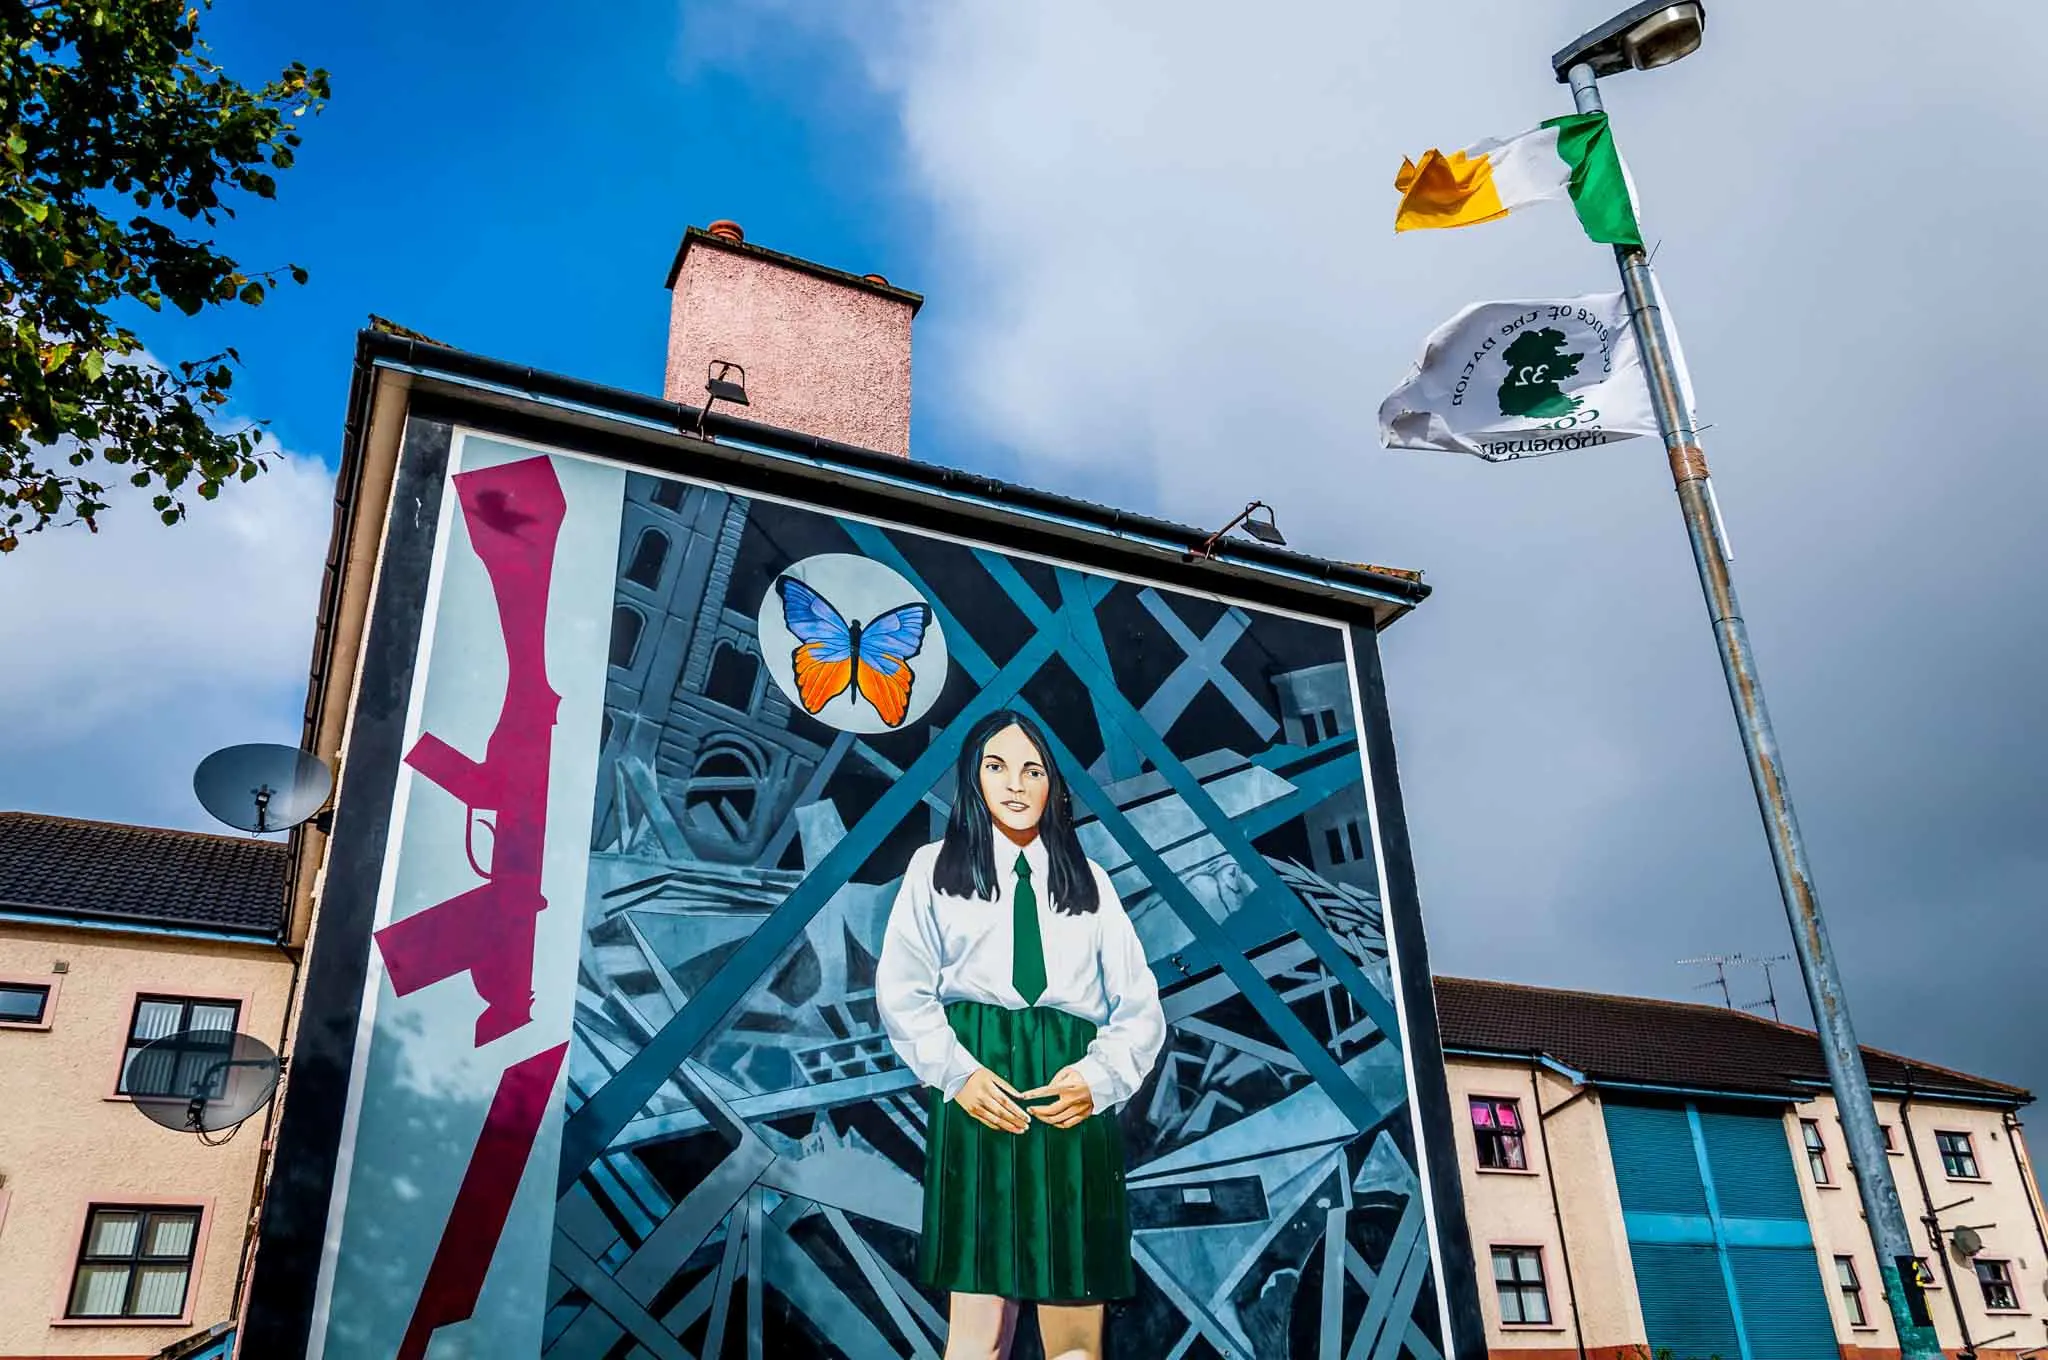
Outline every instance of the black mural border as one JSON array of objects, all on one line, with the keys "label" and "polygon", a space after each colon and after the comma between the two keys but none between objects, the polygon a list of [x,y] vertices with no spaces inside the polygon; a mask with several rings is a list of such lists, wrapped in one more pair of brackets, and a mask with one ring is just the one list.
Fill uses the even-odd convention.
[{"label": "black mural border", "polygon": [[1443,1271],[1452,1335],[1444,1340],[1448,1360],[1485,1360],[1488,1354],[1478,1288],[1477,1266],[1466,1215],[1453,1114],[1412,851],[1401,792],[1388,701],[1376,634],[1371,628],[1350,628],[1354,683],[1361,707],[1363,748],[1378,822],[1383,877],[1385,925],[1397,958],[1401,1016],[1407,1026],[1408,1072],[1427,1151],[1417,1148],[1428,1175],[1438,1267]]},{"label": "black mural border", "polygon": [[371,610],[326,862],[326,875],[305,966],[303,998],[259,1226],[246,1313],[240,1324],[237,1354],[250,1357],[285,1357],[306,1354],[354,1060],[378,892],[381,882],[453,435],[450,424],[425,421],[408,412],[379,559],[379,579]]},{"label": "black mural border", "polygon": [[[1232,571],[1125,542],[1097,526],[1054,527],[1021,512],[946,504],[945,490],[905,491],[808,466],[634,426],[604,412],[569,420],[538,413],[530,407],[421,385],[407,393],[406,430],[395,479],[344,767],[316,934],[309,944],[302,1016],[291,1067],[293,1092],[280,1118],[239,1354],[266,1357],[304,1354],[308,1341],[353,1065],[374,921],[453,434],[458,428],[712,485],[736,494],[773,496],[819,511],[957,539],[1286,612],[1349,630],[1352,677],[1365,726],[1361,734],[1385,858],[1387,927],[1398,951],[1402,1018],[1408,1029],[1410,1078],[1426,1140],[1437,1149],[1456,1145],[1411,852],[1398,784],[1372,600],[1305,580]],[[1486,1351],[1475,1270],[1455,1156],[1428,1156],[1434,1254],[1451,1304],[1447,1360],[1484,1360]]]}]

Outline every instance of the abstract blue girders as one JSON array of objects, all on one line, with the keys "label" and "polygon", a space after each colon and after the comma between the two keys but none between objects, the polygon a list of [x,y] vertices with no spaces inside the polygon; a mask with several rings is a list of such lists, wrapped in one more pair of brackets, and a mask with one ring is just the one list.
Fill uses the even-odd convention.
[{"label": "abstract blue girders", "polygon": [[[937,835],[954,794],[946,773],[967,725],[999,703],[1039,712],[1072,785],[1084,845],[1125,897],[1162,987],[1170,1038],[1153,1075],[1124,1113],[1141,1295],[1120,1314],[1121,1354],[1142,1334],[1152,1355],[1228,1354],[1236,1360],[1436,1360],[1420,1193],[1407,1145],[1407,1082],[1372,866],[1333,873],[1312,836],[1309,860],[1259,848],[1301,844],[1305,827],[1364,814],[1360,753],[1348,709],[1333,736],[1327,709],[1350,691],[1342,646],[1273,678],[1277,709],[1258,699],[1240,648],[1278,646],[1259,614],[979,550],[928,580],[904,553],[925,551],[894,531],[839,519],[830,531],[903,576],[932,606],[960,685],[917,739],[769,731],[758,712],[739,736],[800,751],[772,798],[775,822],[748,828],[750,849],[730,863],[695,858],[675,817],[688,764],[653,764],[662,723],[690,721],[689,742],[722,741],[702,694],[634,689],[612,710],[631,738],[611,743],[579,985],[546,1354],[553,1360],[598,1360],[614,1349],[695,1360],[762,1355],[806,1331],[827,1351],[867,1360],[933,1360],[943,1348],[943,1303],[908,1280],[920,1214],[926,1097],[881,1036],[871,978],[895,885],[856,878],[914,825]],[[809,513],[735,501],[723,516],[705,598],[672,615],[666,646],[713,651],[689,630],[717,628],[722,649],[758,601],[723,598],[748,515]],[[1142,630],[1148,678],[1126,693],[1108,628]],[[983,633],[961,604],[989,598],[990,583],[1016,611],[1007,633]],[[1092,715],[1103,747],[1084,771],[1059,736]],[[1194,755],[1183,719],[1198,709],[1232,730]]]}]

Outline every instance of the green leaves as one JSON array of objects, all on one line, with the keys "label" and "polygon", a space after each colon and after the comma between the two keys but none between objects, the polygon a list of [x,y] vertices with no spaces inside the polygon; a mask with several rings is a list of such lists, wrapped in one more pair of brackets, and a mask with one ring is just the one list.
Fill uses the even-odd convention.
[{"label": "green leaves", "polygon": [[[207,500],[263,471],[259,426],[218,427],[240,357],[233,350],[167,367],[150,360],[141,338],[114,322],[107,310],[125,298],[158,313],[168,304],[188,314],[233,301],[259,306],[285,278],[303,286],[309,275],[298,265],[246,270],[214,247],[210,231],[238,198],[272,198],[301,141],[297,121],[320,113],[330,93],[328,73],[295,62],[261,87],[245,86],[221,70],[197,35],[204,6],[177,0],[40,0],[27,5],[0,5],[0,101],[11,117],[0,146],[0,554],[52,522],[93,522],[106,505],[92,465],[115,463],[135,487],[154,490],[152,509],[168,524],[183,518],[187,486]],[[125,202],[134,206],[125,222],[108,214]]]}]

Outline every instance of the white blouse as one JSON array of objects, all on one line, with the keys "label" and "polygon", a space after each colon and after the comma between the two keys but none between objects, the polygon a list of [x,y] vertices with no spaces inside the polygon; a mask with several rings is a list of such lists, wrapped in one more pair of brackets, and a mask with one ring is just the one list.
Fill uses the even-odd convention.
[{"label": "white blouse", "polygon": [[[932,881],[940,844],[924,845],[910,859],[887,925],[876,977],[878,1008],[894,1049],[919,1080],[951,1099],[980,1065],[956,1038],[943,1011],[947,1002],[972,1001],[1020,1010],[1027,1004],[1012,984],[1014,900],[1017,852],[998,830],[996,837],[997,900],[962,898],[938,892]],[[1048,985],[1036,1002],[1096,1023],[1097,1034],[1076,1066],[1084,1076],[1098,1111],[1108,1111],[1133,1096],[1154,1064],[1166,1034],[1156,983],[1139,940],[1105,870],[1089,860],[1099,896],[1099,910],[1081,915],[1058,912],[1050,900],[1048,857],[1041,839],[1023,850],[1039,893],[1037,906]]]}]

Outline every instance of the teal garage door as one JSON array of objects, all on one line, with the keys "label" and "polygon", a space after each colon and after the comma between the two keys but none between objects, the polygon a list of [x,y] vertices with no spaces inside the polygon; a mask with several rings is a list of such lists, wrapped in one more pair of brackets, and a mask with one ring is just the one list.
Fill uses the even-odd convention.
[{"label": "teal garage door", "polygon": [[1604,1110],[1650,1349],[1684,1360],[1836,1360],[1840,1353],[1784,1127],[1777,1113],[1738,1113],[1686,1104],[1633,1104],[1606,1101]]}]

